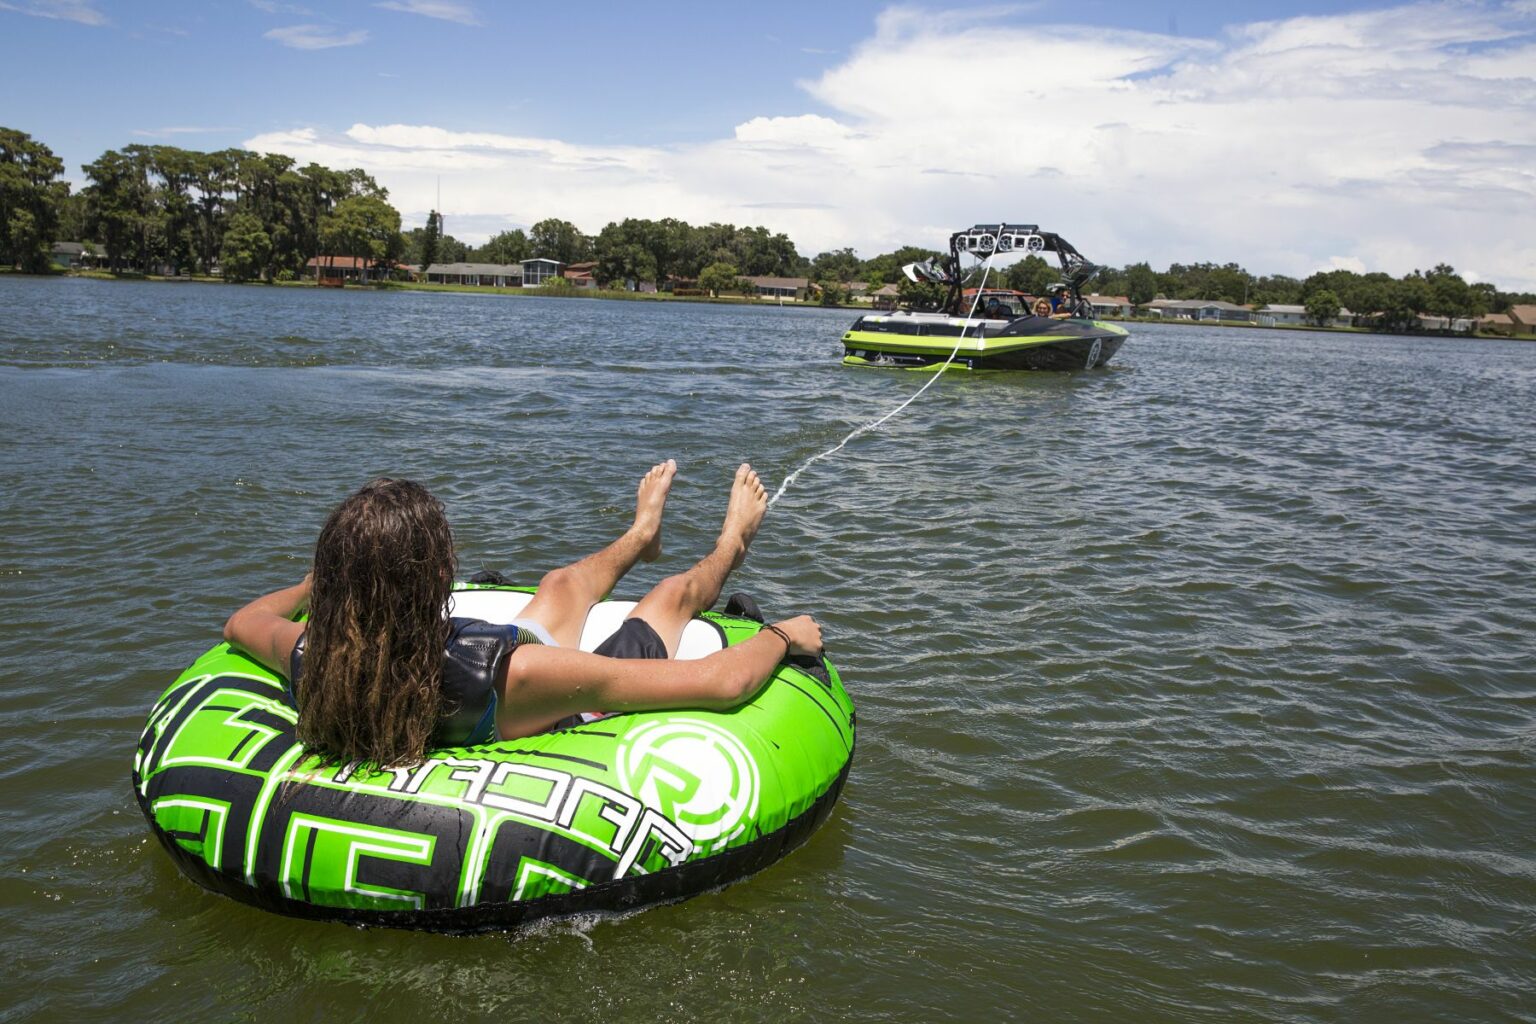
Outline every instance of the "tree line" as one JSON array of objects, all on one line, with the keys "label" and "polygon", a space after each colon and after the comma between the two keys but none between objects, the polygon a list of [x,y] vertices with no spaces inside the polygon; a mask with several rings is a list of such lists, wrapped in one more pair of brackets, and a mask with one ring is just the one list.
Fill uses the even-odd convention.
[{"label": "tree line", "polygon": [[[1279,275],[1256,276],[1234,263],[1173,264],[1161,273],[1144,261],[1121,267],[1101,267],[1084,285],[1084,290],[1125,297],[1133,306],[1142,306],[1158,298],[1226,301],[1238,305],[1301,305],[1319,323],[1328,322],[1343,309],[1373,317],[1382,329],[1401,330],[1416,327],[1418,313],[1457,319],[1506,312],[1512,305],[1536,302],[1533,293],[1504,292],[1489,282],[1467,283],[1450,265],[1440,264],[1427,271],[1416,270],[1397,279],[1381,272],[1363,274],[1343,269],[1317,272],[1303,279]],[[840,282],[865,281],[873,288],[894,281],[902,285],[902,297],[926,296],[935,286],[910,285],[899,273],[900,264],[939,256],[932,250],[909,248],[861,262],[851,248],[821,254],[812,261],[812,279]],[[1060,279],[1060,269],[1033,253],[1007,267],[999,266],[987,272],[987,287],[1004,287],[1039,296]],[[979,284],[983,273],[979,266],[968,272],[967,285]]]},{"label": "tree line", "polygon": [[45,145],[14,129],[0,129],[0,260],[23,270],[46,270],[54,240],[88,238],[99,245],[102,262],[114,272],[221,273],[230,280],[278,280],[299,277],[309,259],[325,249],[380,260],[396,258],[401,250],[399,213],[387,203],[387,191],[360,169],[338,171],[313,163],[300,167],[291,157],[232,149],[206,153],[159,145],[131,145],[108,151],[81,168],[90,183],[72,195],[66,182],[51,180],[63,174],[63,165]]},{"label": "tree line", "polygon": [[595,235],[584,234],[574,223],[554,217],[536,222],[528,230],[514,229],[498,233],[480,247],[469,247],[441,231],[441,222],[433,216],[425,227],[405,232],[406,261],[423,267],[435,262],[473,262],[513,264],[532,257],[555,259],[565,264],[594,262],[593,275],[602,286],[621,286],[630,282],[658,282],[674,279],[696,280],[714,264],[729,268],[730,276],[803,276],[810,265],[796,250],[788,236],[761,226],[748,227],[717,223],[697,227],[674,217],[657,220],[632,218],[610,223]]},{"label": "tree line", "polygon": [[[360,258],[369,264],[475,262],[510,264],[541,256],[567,264],[589,262],[600,285],[614,287],[681,279],[713,292],[750,289],[743,278],[753,276],[805,277],[819,284],[823,302],[842,302],[855,280],[874,290],[894,282],[904,303],[931,304],[938,299],[936,285],[910,283],[899,270],[904,264],[940,257],[937,250],[908,246],[864,260],[847,247],[804,258],[786,235],[761,226],[693,225],[678,219],[625,218],[590,236],[568,221],[554,217],[498,234],[474,248],[444,233],[442,217],[434,210],[425,226],[401,232],[399,214],[375,179],[359,169],[339,170],[234,148],[207,153],[160,145],[128,145],[81,167],[89,183],[74,194],[62,179],[64,165],[45,144],[18,130],[0,127],[0,264],[36,273],[49,269],[54,241],[86,238],[100,246],[102,259],[115,272],[221,273],[228,280],[282,280],[300,277],[311,257],[326,255]],[[1418,313],[1460,318],[1506,311],[1513,304],[1536,302],[1536,295],[1501,291],[1488,282],[1468,283],[1447,264],[1401,276],[1332,269],[1301,279],[1280,275],[1256,276],[1234,263],[1173,264],[1160,273],[1143,262],[1100,269],[1084,287],[1143,305],[1156,298],[1218,300],[1244,305],[1301,304],[1321,323],[1343,308],[1372,316],[1385,329],[1413,328]],[[988,283],[1037,295],[1044,293],[1060,272],[1039,255],[990,271]]]}]

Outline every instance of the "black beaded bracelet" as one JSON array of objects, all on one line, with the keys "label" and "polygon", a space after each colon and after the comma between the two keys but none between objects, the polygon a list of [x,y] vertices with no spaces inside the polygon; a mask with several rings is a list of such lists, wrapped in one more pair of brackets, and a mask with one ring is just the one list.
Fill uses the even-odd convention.
[{"label": "black beaded bracelet", "polygon": [[793,646],[788,636],[782,629],[775,625],[765,624],[762,629],[771,632],[783,640],[786,646],[785,657],[786,659],[792,650]]}]

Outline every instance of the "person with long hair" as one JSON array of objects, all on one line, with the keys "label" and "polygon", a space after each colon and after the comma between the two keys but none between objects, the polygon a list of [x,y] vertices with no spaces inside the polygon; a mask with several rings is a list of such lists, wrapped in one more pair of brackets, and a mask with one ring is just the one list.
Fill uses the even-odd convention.
[{"label": "person with long hair", "polygon": [[[584,560],[546,573],[518,620],[505,626],[449,617],[448,604],[456,569],[452,535],[442,504],[417,482],[380,478],[340,503],[327,519],[317,540],[312,570],[301,583],[260,597],[229,617],[224,638],[291,682],[299,713],[298,736],[314,753],[335,762],[367,762],[386,769],[419,763],[431,748],[529,736],[568,722],[581,713],[693,707],[726,710],[752,697],[785,656],[821,653],[821,627],[808,615],[774,623],[744,642],[697,660],[674,661],[685,624],[717,601],[727,576],[743,562],[767,508],[766,492],[756,473],[745,463],[736,470],[719,539],[711,552],[686,572],[663,579],[637,604],[619,630],[591,654],[577,649],[586,615],[637,562],[659,558],[663,511],[677,467],[670,459],[653,467],[639,483],[634,524],[617,540]],[[308,622],[293,621],[307,605]]]}]

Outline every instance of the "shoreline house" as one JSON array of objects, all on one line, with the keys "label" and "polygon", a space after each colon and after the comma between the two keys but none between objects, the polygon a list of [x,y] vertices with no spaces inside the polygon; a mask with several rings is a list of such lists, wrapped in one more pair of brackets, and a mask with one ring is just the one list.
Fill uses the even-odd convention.
[{"label": "shoreline house", "polygon": [[54,265],[66,269],[75,269],[84,265],[87,255],[85,244],[77,242],[54,242],[51,247],[50,257]]},{"label": "shoreline house", "polygon": [[1084,300],[1092,307],[1094,315],[1098,317],[1108,317],[1129,318],[1134,315],[1135,307],[1126,296],[1106,296],[1095,293],[1083,296]]},{"label": "shoreline house", "polygon": [[526,259],[521,261],[521,282],[523,287],[537,287],[543,285],[547,280],[560,278],[563,265],[559,261],[547,258],[539,257]]},{"label": "shoreline house", "polygon": [[309,258],[305,270],[318,280],[366,282],[371,279],[388,279],[390,275],[390,265],[362,257],[335,255],[321,255]]},{"label": "shoreline house", "polygon": [[1180,300],[1156,299],[1142,307],[1142,313],[1168,320],[1176,319],[1183,320],[1229,322],[1253,322],[1253,312],[1250,307],[1223,301],[1198,299]]},{"label": "shoreline house", "polygon": [[561,272],[561,276],[575,288],[595,289],[599,286],[594,274],[597,266],[595,261],[568,264]]},{"label": "shoreline house", "polygon": [[796,278],[769,276],[746,276],[744,279],[752,283],[759,298],[789,299],[795,301],[803,301],[807,299],[810,287],[809,278]]},{"label": "shoreline house", "polygon": [[1421,313],[1416,315],[1420,330],[1459,333],[1472,333],[1475,329],[1477,321],[1471,318],[1455,318]]},{"label": "shoreline house", "polygon": [[427,282],[480,287],[507,288],[518,288],[523,286],[522,268],[515,264],[501,264],[457,262],[443,264],[435,263],[428,266],[422,276]]},{"label": "shoreline house", "polygon": [[1492,313],[1477,319],[1478,331],[1512,337],[1515,332],[1515,325],[1513,319],[1508,314]]},{"label": "shoreline house", "polygon": [[1510,307],[1506,314],[1510,319],[1514,329],[1513,334],[1528,336],[1536,335],[1536,304],[1518,304]]},{"label": "shoreline house", "polygon": [[[1305,306],[1288,304],[1267,304],[1255,313],[1255,321],[1261,326],[1297,326],[1310,324]],[[1336,316],[1329,320],[1324,326],[1339,327],[1350,327],[1355,325],[1357,314],[1341,306]]]},{"label": "shoreline house", "polygon": [[105,267],[109,262],[106,256],[105,247],[98,243],[88,242],[54,242],[50,249],[50,257],[55,266],[65,269],[80,269]]}]

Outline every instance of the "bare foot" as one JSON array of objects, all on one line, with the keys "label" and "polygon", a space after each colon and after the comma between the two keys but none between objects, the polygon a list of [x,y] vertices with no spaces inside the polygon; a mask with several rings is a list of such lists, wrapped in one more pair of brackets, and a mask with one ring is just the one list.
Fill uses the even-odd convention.
[{"label": "bare foot", "polygon": [[736,472],[718,545],[731,547],[731,567],[736,569],[744,560],[748,549],[758,530],[767,508],[767,493],[756,472],[744,462]]},{"label": "bare foot", "polygon": [[669,459],[652,467],[638,484],[635,521],[633,531],[643,539],[643,546],[638,558],[645,562],[652,562],[662,554],[661,528],[665,503],[677,468],[674,460]]}]

